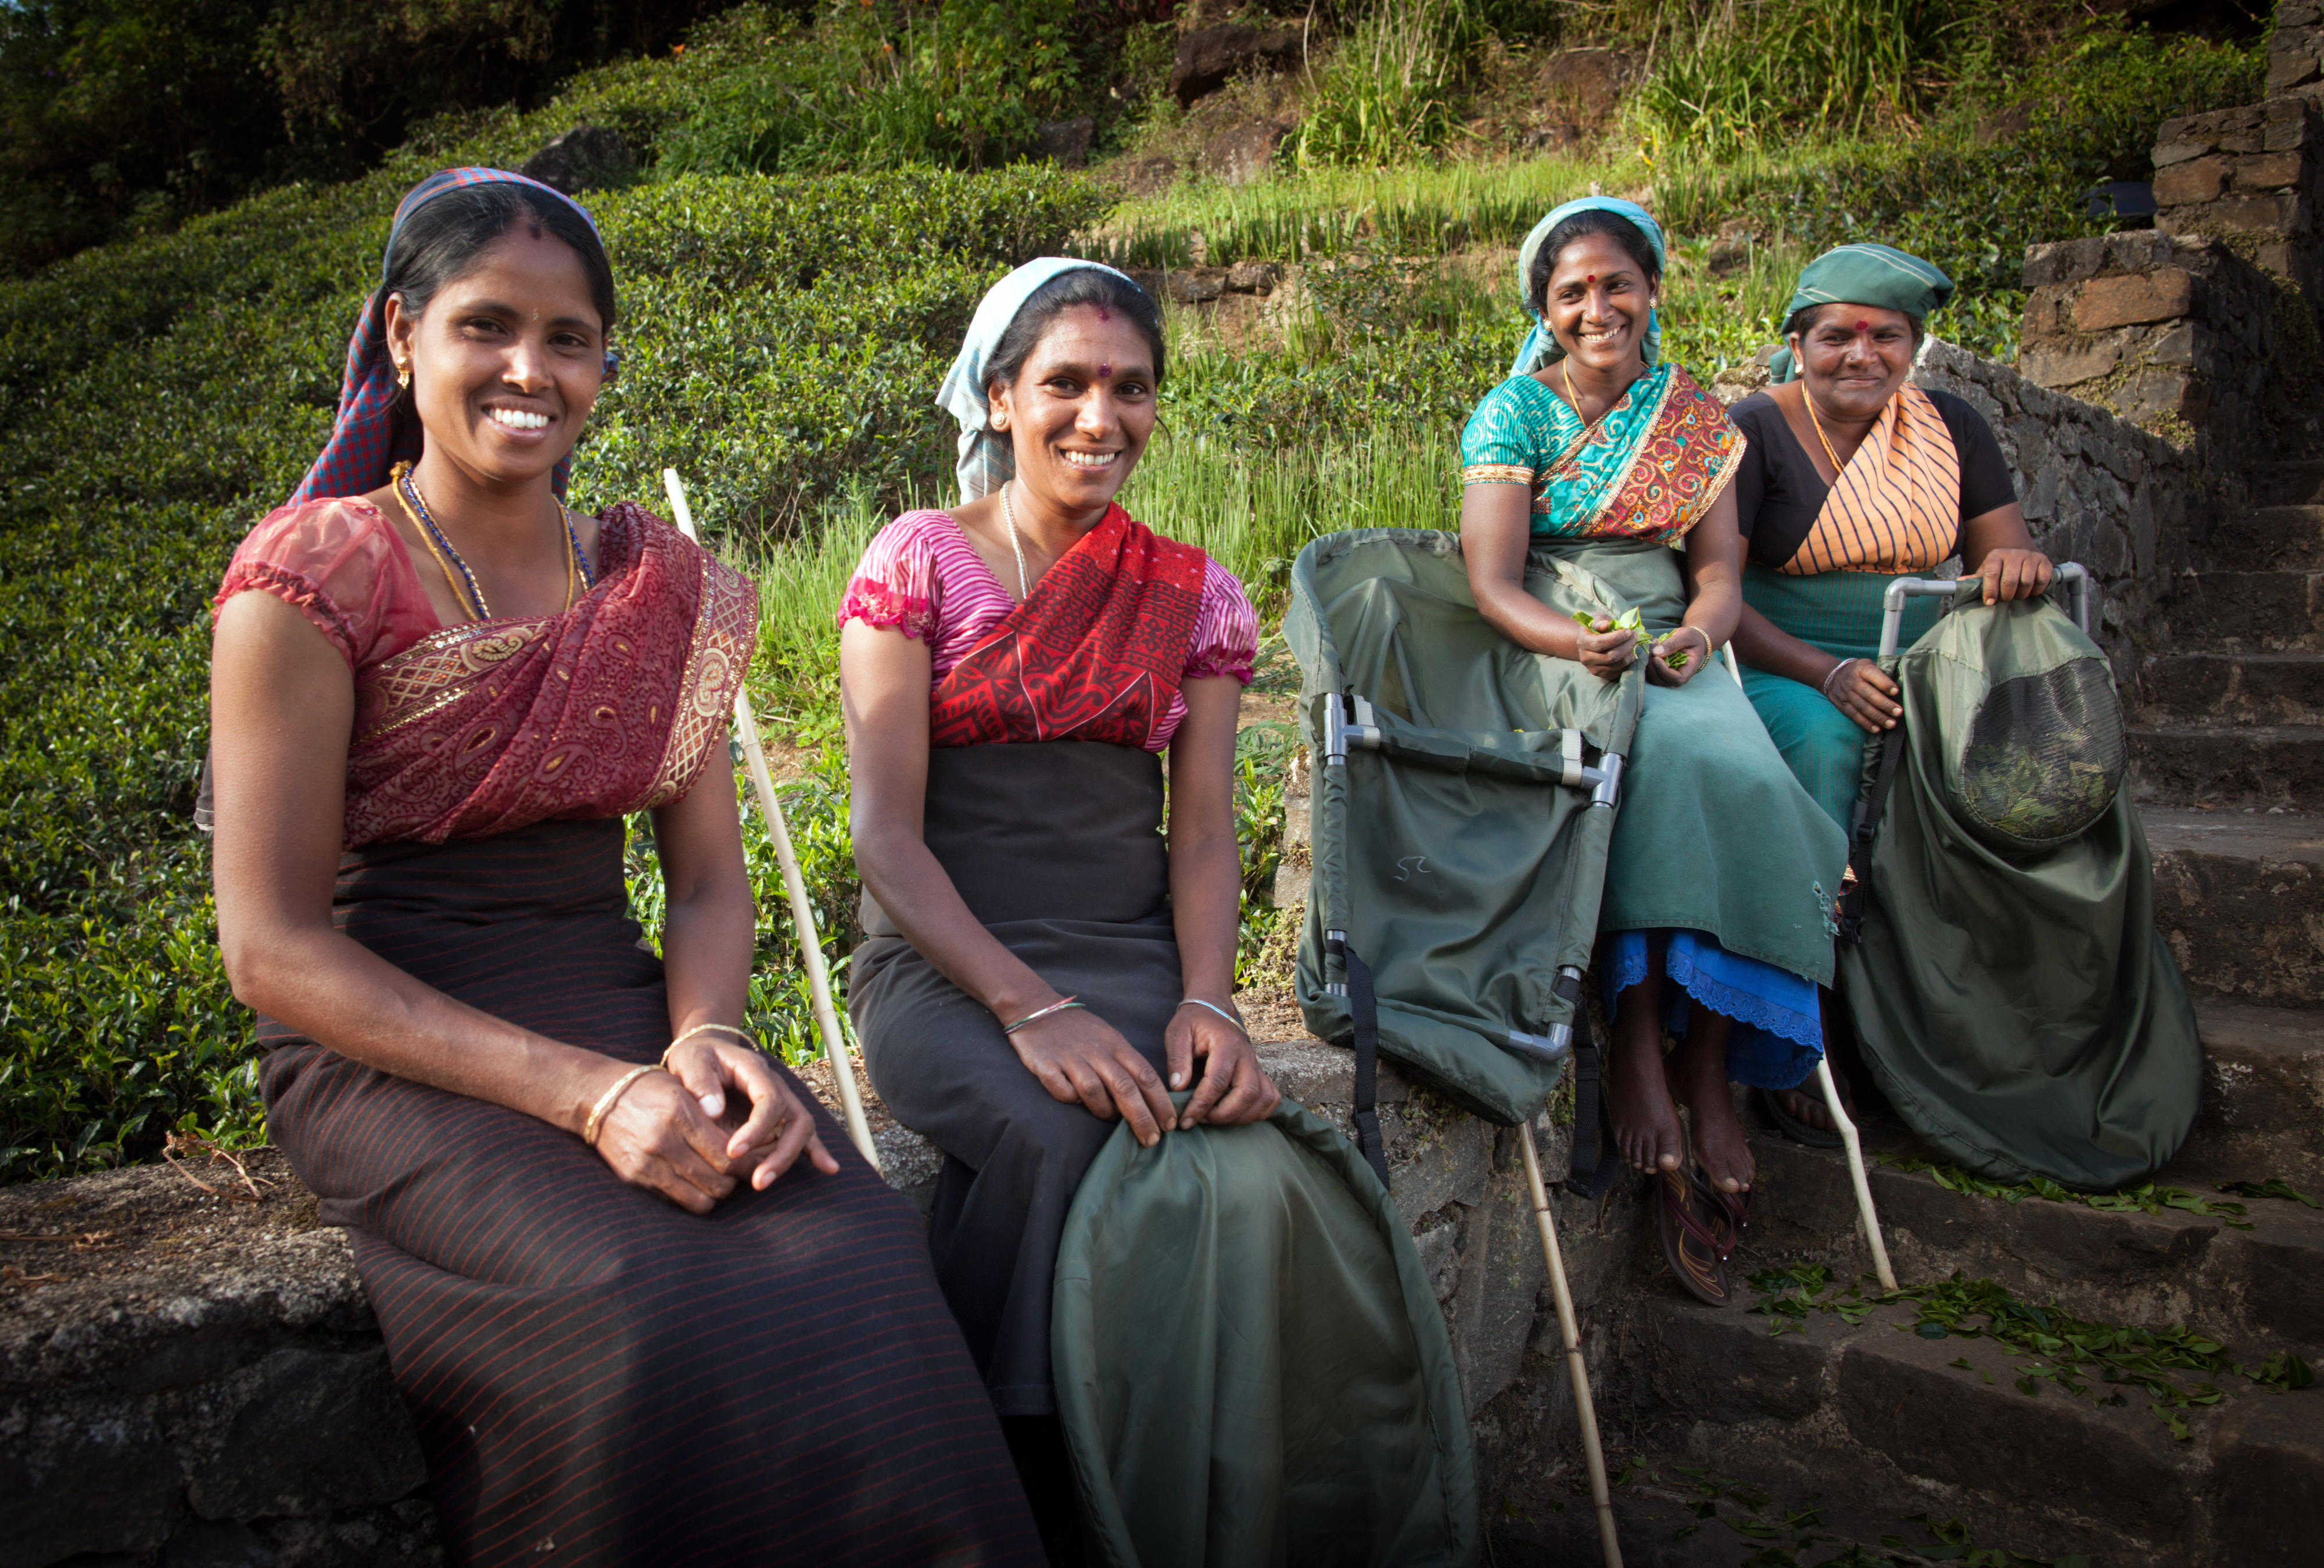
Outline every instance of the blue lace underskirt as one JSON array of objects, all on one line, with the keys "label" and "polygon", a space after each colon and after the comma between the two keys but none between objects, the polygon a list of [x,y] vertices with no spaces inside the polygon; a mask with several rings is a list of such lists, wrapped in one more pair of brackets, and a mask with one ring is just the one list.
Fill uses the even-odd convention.
[{"label": "blue lace underskirt", "polygon": [[1608,1016],[1612,1017],[1618,994],[1645,980],[1651,954],[1661,953],[1665,961],[1664,1017],[1667,1032],[1683,1038],[1687,1031],[1691,1000],[1733,1020],[1727,1048],[1729,1079],[1745,1085],[1773,1090],[1794,1088],[1810,1077],[1823,1053],[1818,990],[1814,982],[1784,969],[1725,951],[1712,936],[1694,929],[1612,932],[1601,940],[1600,974]]}]

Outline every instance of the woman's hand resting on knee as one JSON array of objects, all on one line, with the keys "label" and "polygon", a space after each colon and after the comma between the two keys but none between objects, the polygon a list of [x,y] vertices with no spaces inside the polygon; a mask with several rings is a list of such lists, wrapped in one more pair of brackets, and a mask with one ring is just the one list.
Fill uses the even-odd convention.
[{"label": "woman's hand resting on knee", "polygon": [[1166,1033],[1166,1056],[1172,1084],[1182,1086],[1192,1079],[1194,1064],[1198,1057],[1204,1064],[1202,1078],[1179,1122],[1186,1128],[1204,1123],[1220,1126],[1241,1125],[1266,1118],[1278,1106],[1282,1094],[1260,1065],[1248,1035],[1206,1008],[1189,1005],[1178,1010]]},{"label": "woman's hand resting on knee", "polygon": [[1102,1121],[1121,1115],[1142,1147],[1154,1147],[1163,1131],[1174,1130],[1180,1121],[1167,1093],[1150,1064],[1114,1028],[1084,1007],[1051,1014],[1021,1028],[1009,1037],[1020,1060],[1057,1102],[1081,1104]]},{"label": "woman's hand resting on knee", "polygon": [[[653,1191],[694,1213],[706,1213],[742,1182],[764,1191],[806,1152],[816,1170],[836,1175],[838,1164],[821,1144],[811,1116],[760,1052],[739,1044],[696,1039],[676,1047],[670,1054],[670,1070],[647,1073],[629,1086],[604,1116],[595,1148],[622,1180]],[[628,1066],[609,1064],[608,1089]]]}]

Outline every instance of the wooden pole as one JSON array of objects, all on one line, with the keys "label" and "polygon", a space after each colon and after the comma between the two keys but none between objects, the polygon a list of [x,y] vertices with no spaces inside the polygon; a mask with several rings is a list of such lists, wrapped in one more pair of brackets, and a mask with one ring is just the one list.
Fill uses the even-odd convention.
[{"label": "wooden pole", "polygon": [[1858,1130],[1843,1108],[1828,1061],[1820,1058],[1815,1070],[1828,1107],[1844,1143],[1859,1213],[1859,1220],[1870,1249],[1877,1277],[1884,1290],[1895,1292],[1897,1287],[1877,1215],[1861,1151]]},{"label": "wooden pole", "polygon": [[1623,1568],[1613,1514],[1605,1462],[1587,1371],[1579,1342],[1578,1325],[1548,1197],[1535,1146],[1536,1125],[1530,1121],[1520,1128],[1525,1174],[1547,1266],[1584,1444],[1585,1460],[1599,1529],[1605,1568]]},{"label": "wooden pole", "polygon": [[[755,795],[776,852],[808,982],[813,1008],[852,1141],[876,1173],[881,1167],[853,1074],[851,1056],[831,998],[827,970],[820,947],[817,926],[770,773],[755,717],[745,691],[738,687],[734,706],[735,727]],[[678,528],[690,540],[699,541],[679,476],[674,468],[664,468],[663,478]]]}]

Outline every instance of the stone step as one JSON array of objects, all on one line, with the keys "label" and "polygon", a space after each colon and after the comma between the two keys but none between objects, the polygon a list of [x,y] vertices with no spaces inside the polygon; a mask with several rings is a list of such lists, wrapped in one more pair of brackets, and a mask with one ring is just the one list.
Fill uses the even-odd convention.
[{"label": "stone step", "polygon": [[2139,673],[2144,704],[2139,715],[2147,725],[2178,723],[2214,725],[2283,725],[2324,724],[2324,653],[2176,653],[2150,659]]},{"label": "stone step", "polygon": [[[2080,1395],[2040,1379],[2031,1397],[2018,1386],[2032,1363],[1987,1336],[1922,1338],[1906,1307],[1877,1308],[1857,1324],[1815,1310],[1794,1331],[1772,1334],[1769,1316],[1704,1307],[1671,1291],[1646,1304],[1637,1330],[1668,1447],[1712,1477],[1758,1487],[1790,1508],[1819,1499],[1847,1522],[1888,1517],[1895,1538],[1925,1539],[1909,1522],[1927,1516],[1958,1521],[1978,1545],[2047,1559],[2080,1554],[2091,1563],[2187,1568],[2241,1568],[2312,1562],[2312,1500],[2324,1486],[2324,1400],[2311,1393],[2272,1394],[2237,1377],[2222,1402],[2182,1416],[2190,1436],[2176,1440],[2139,1387],[2089,1380]],[[1735,1562],[1725,1529],[1697,1539],[1707,1554],[1674,1561]]]},{"label": "stone step", "polygon": [[[2262,1006],[2211,996],[2197,1000],[2196,1009],[2205,1055],[2204,1098],[2196,1128],[2172,1168],[2189,1174],[2180,1184],[2192,1185],[2199,1172],[2215,1180],[2262,1180],[2279,1176],[2309,1195],[2324,1202],[2324,1011]],[[2319,1320],[2313,1336],[2324,1342],[2324,1320]]]},{"label": "stone step", "polygon": [[2195,650],[2313,652],[2324,649],[2324,637],[2319,637],[2319,587],[2324,586],[2324,573],[2295,570],[2201,571],[2183,578],[2169,604],[2167,617],[2173,648]]},{"label": "stone step", "polygon": [[2300,461],[2258,466],[2254,472],[2255,498],[2262,505],[2324,504],[2324,461],[2309,459]]},{"label": "stone step", "polygon": [[2260,507],[2240,518],[2214,526],[2197,549],[2205,568],[2227,571],[2310,570],[2324,567],[2324,504]]},{"label": "stone step", "polygon": [[[2030,1303],[2052,1302],[2080,1318],[2149,1328],[2188,1323],[2255,1360],[2285,1350],[2324,1361],[2324,1213],[2291,1200],[2246,1198],[2217,1191],[2219,1179],[2265,1179],[2278,1171],[2240,1167],[2233,1177],[2191,1170],[2188,1156],[2165,1169],[2155,1185],[2246,1207],[2240,1229],[2231,1213],[2103,1209],[2028,1195],[2016,1202],[1953,1191],[1930,1173],[1871,1163],[1876,1156],[1931,1158],[1931,1151],[1900,1127],[1867,1122],[1868,1176],[1893,1265],[1899,1281],[1943,1279],[1954,1272],[1994,1281]],[[1825,1264],[1843,1281],[1868,1273],[1872,1263],[1857,1222],[1852,1183],[1841,1152],[1812,1149],[1770,1133],[1752,1138],[1757,1168],[1743,1274],[1797,1260]],[[2324,1201],[2324,1185],[2287,1177],[2295,1189]]]},{"label": "stone step", "polygon": [[[2155,926],[2170,944],[2192,992],[2280,1007],[2324,1004],[2324,818],[2313,815],[2142,807],[2140,812],[2155,872]],[[2324,732],[2319,732],[2317,749],[2324,753]]]},{"label": "stone step", "polygon": [[2306,810],[2324,808],[2324,726],[2292,724],[2198,724],[2170,723],[2132,725],[2129,731],[2131,796],[2143,806],[2180,807],[2211,805],[2230,808]]}]

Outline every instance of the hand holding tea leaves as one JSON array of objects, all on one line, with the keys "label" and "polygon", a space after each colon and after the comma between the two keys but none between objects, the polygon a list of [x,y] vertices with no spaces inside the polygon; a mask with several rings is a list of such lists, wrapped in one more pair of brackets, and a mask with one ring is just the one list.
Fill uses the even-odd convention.
[{"label": "hand holding tea leaves", "polygon": [[1577,620],[1576,658],[1588,670],[1604,679],[1617,678],[1629,667],[1647,635],[1642,629],[1638,612],[1634,608],[1618,616],[1585,614]]}]

